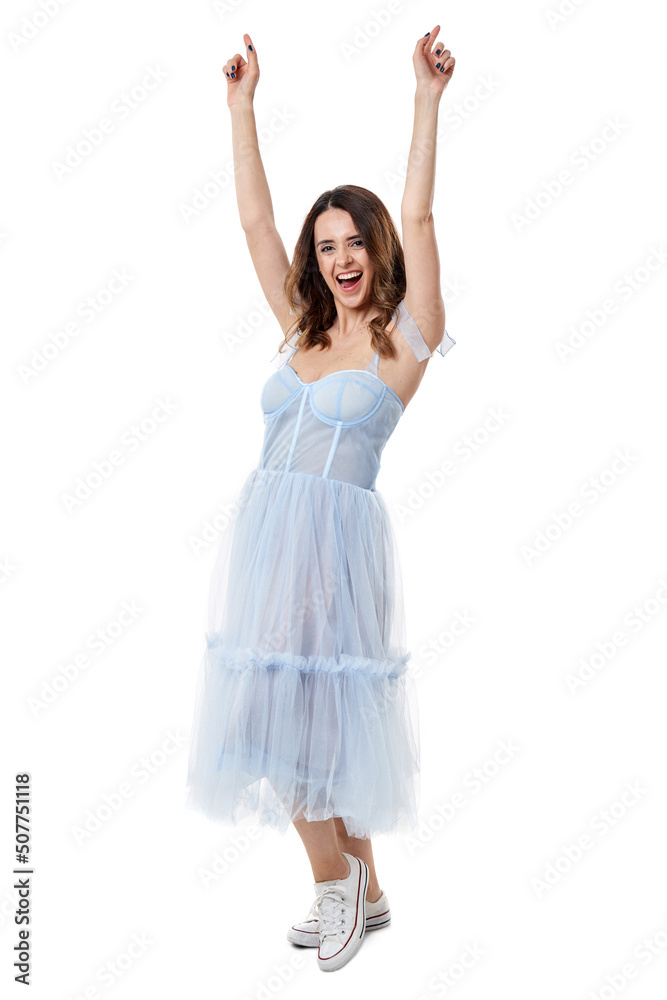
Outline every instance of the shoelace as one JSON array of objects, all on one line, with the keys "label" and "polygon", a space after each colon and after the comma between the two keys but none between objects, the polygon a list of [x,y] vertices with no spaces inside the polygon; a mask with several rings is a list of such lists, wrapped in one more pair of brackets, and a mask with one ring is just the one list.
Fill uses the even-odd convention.
[{"label": "shoelace", "polygon": [[320,935],[325,936],[336,936],[344,932],[346,922],[344,917],[345,911],[344,905],[345,901],[344,891],[340,885],[330,884],[324,887],[315,900],[311,911],[320,922]]}]

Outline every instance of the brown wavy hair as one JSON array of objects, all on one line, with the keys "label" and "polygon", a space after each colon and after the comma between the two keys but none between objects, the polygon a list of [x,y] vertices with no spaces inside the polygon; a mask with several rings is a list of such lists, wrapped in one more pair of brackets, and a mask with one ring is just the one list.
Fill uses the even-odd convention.
[{"label": "brown wavy hair", "polygon": [[331,338],[326,331],[332,326],[337,316],[333,295],[320,272],[315,248],[314,235],[315,222],[319,215],[330,209],[342,209],[350,214],[374,268],[370,300],[381,314],[368,321],[371,334],[371,346],[383,357],[396,358],[396,349],[385,331],[396,308],[405,295],[406,283],[404,253],[396,227],[385,205],[372,191],[357,185],[340,185],[321,194],[310,209],[297,240],[292,262],[285,278],[284,293],[295,318],[279,347],[287,344],[295,329],[300,330],[299,345],[306,348],[321,345],[325,348],[331,347]]}]

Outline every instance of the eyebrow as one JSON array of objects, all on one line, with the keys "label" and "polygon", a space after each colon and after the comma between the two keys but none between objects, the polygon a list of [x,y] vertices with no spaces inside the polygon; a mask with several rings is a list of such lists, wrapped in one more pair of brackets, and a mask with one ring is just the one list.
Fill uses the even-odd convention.
[{"label": "eyebrow", "polygon": [[[330,238],[328,239],[322,240],[317,243],[317,247],[323,244],[333,243],[336,241]],[[346,239],[350,240],[358,238],[361,238],[361,234],[354,234]]]}]

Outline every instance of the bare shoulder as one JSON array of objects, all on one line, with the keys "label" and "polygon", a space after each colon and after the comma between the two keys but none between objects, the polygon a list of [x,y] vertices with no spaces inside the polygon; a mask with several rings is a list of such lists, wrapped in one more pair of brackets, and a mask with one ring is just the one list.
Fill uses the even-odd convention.
[{"label": "bare shoulder", "polygon": [[396,323],[393,319],[387,327],[386,332],[396,351],[395,359],[380,357],[378,365],[378,376],[399,396],[405,408],[417,391],[420,385],[430,358],[418,361],[411,347]]}]

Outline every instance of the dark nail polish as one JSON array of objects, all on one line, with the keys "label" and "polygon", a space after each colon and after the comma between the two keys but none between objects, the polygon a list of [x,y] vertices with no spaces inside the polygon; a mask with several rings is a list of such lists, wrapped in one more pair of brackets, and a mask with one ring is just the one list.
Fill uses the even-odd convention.
[{"label": "dark nail polish", "polygon": [[232,79],[236,78],[235,77],[235,73],[232,73],[231,76]]},{"label": "dark nail polish", "polygon": [[233,64],[231,68],[232,70],[233,71],[235,70],[235,66]]},{"label": "dark nail polish", "polygon": [[441,50],[437,49],[439,50],[436,50],[436,55],[440,55],[441,51]]},{"label": "dark nail polish", "polygon": [[248,47],[250,51],[254,51],[252,45],[251,46],[250,43]]},{"label": "dark nail polish", "polygon": [[424,37],[428,37],[430,35],[430,31],[426,33]]},{"label": "dark nail polish", "polygon": [[437,69],[439,69],[441,65],[440,63],[437,63],[436,66]]},{"label": "dark nail polish", "polygon": [[231,76],[230,75],[229,72],[226,72],[227,77]]},{"label": "dark nail polish", "polygon": [[440,70],[440,72],[443,72],[445,67],[444,68],[444,64]]}]

